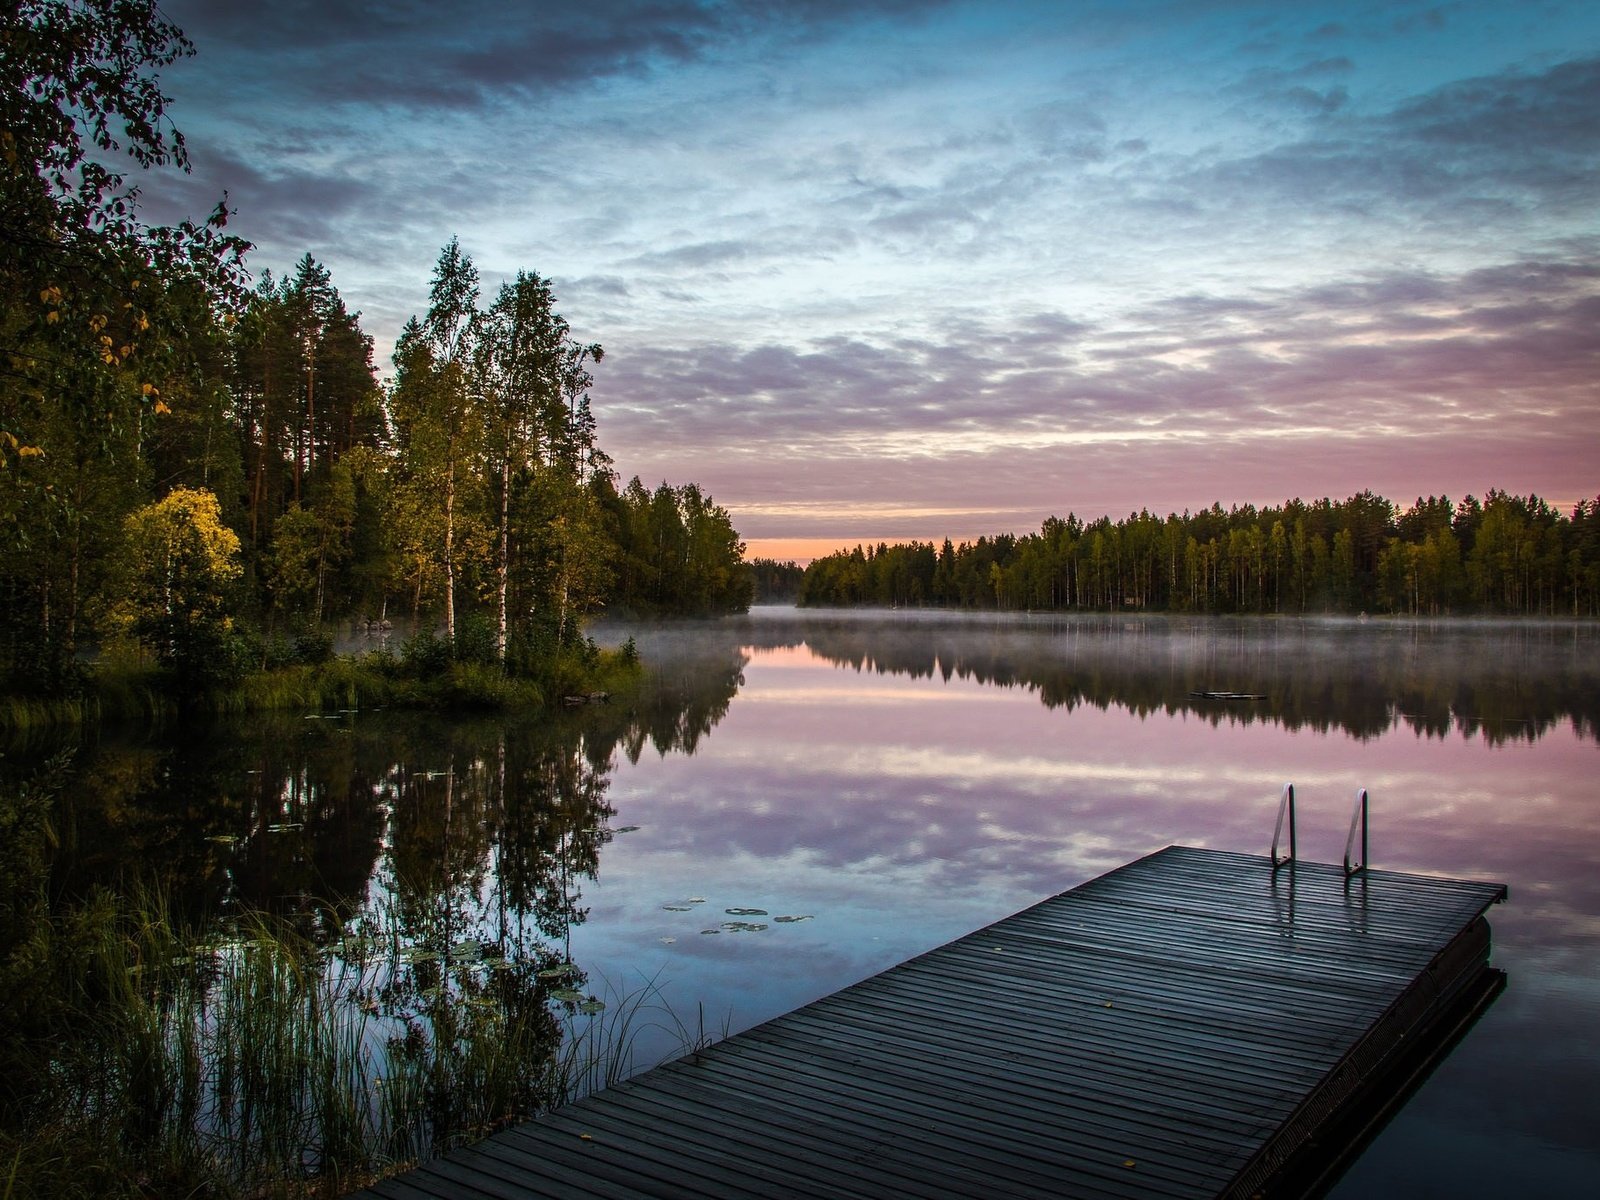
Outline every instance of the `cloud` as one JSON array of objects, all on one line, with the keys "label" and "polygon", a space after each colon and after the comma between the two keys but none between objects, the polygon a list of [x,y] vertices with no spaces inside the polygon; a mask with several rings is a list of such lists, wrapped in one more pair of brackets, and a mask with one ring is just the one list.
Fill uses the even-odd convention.
[{"label": "cloud", "polygon": [[598,0],[579,9],[337,1],[248,8],[174,0],[170,10],[201,42],[196,62],[173,68],[177,115],[194,148],[196,175],[147,189],[152,212],[196,215],[227,189],[259,268],[284,269],[310,249],[376,334],[380,362],[401,320],[421,308],[436,247],[459,233],[491,286],[521,266],[557,279],[564,316],[609,351],[594,390],[603,441],[625,472],[701,481],[727,497],[811,505],[757,518],[802,534],[810,522],[883,520],[884,502],[1025,516],[1064,504],[1207,503],[1219,487],[1276,491],[1300,478],[1359,491],[1401,461],[1457,479],[1497,450],[1511,469],[1579,477],[1577,446],[1596,444],[1593,196],[1600,194],[1600,67],[1575,6],[1508,30],[1462,9],[1444,26],[1397,32],[1386,15],[1240,13],[1226,6],[1163,6],[1160,21],[1110,5],[1064,18],[1055,7]]},{"label": "cloud", "polygon": [[1255,154],[1217,161],[1171,179],[1171,187],[1210,198],[1214,205],[1243,203],[1254,209],[1296,207],[1308,215],[1339,208],[1376,217],[1386,215],[1479,228],[1486,215],[1513,221],[1533,210],[1562,215],[1591,210],[1600,184],[1600,124],[1592,116],[1600,107],[1600,58],[1564,63],[1539,73],[1513,71],[1452,83],[1375,116],[1348,116]]},{"label": "cloud", "polygon": [[1238,81],[1223,89],[1224,94],[1239,97],[1250,104],[1284,109],[1310,116],[1326,116],[1344,108],[1350,100],[1348,89],[1342,81],[1354,71],[1354,62],[1343,56],[1319,59],[1291,68],[1259,67],[1251,69]]},{"label": "cloud", "polygon": [[[725,501],[773,496],[775,463],[797,454],[812,465],[783,495],[836,505],[833,527],[907,528],[914,520],[850,519],[851,503],[895,496],[917,504],[983,496],[990,508],[1041,509],[1062,470],[1115,477],[1123,503],[1133,503],[1132,484],[1149,488],[1138,502],[1198,506],[1218,497],[1201,488],[1176,496],[1171,481],[1230,462],[1229,487],[1270,488],[1258,501],[1299,492],[1360,491],[1377,473],[1400,492],[1459,486],[1470,463],[1478,490],[1495,485],[1493,462],[1523,479],[1534,461],[1559,462],[1568,487],[1578,487],[1588,446],[1600,435],[1592,381],[1600,375],[1600,267],[1523,259],[1452,276],[1402,272],[1238,297],[1183,294],[1133,310],[1124,321],[1095,324],[1045,312],[1010,325],[977,315],[933,340],[834,338],[809,346],[647,348],[612,356],[595,392],[604,430],[623,466],[642,453],[685,463],[715,445],[710,482]],[[743,532],[751,536],[797,535],[818,527],[800,512],[768,513]],[[1552,447],[1551,427],[1561,428],[1569,445]],[[1306,454],[1320,465],[1306,476]]]},{"label": "cloud", "polygon": [[208,4],[198,0],[171,0],[167,10],[204,51],[209,44],[226,44],[281,72],[289,85],[326,100],[393,105],[407,108],[488,107],[503,101],[507,90],[531,96],[571,91],[612,77],[635,77],[712,57],[721,47],[763,40],[790,42],[820,38],[840,26],[885,17],[909,17],[940,6],[898,0],[867,0],[858,3],[806,0],[776,5],[749,0],[702,4],[687,0],[591,0],[579,6],[545,4],[486,7],[453,0],[279,0],[267,5]]}]

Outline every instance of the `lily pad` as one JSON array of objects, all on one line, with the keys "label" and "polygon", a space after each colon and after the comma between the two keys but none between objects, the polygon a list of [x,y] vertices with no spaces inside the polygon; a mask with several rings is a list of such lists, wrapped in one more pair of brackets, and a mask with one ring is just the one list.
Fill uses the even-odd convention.
[{"label": "lily pad", "polygon": [[637,831],[642,827],[635,825],[629,825],[621,827],[614,831],[619,834],[628,833]]},{"label": "lily pad", "polygon": [[286,823],[271,824],[267,826],[268,833],[296,832],[303,829],[303,822],[284,822]]},{"label": "lily pad", "polygon": [[561,964],[537,971],[537,978],[548,980],[553,980],[565,978],[577,972],[575,964]]},{"label": "lily pad", "polygon": [[747,932],[758,932],[766,930],[768,926],[763,923],[753,923],[739,921],[735,922],[724,922],[722,928],[730,933]]},{"label": "lily pad", "polygon": [[240,839],[234,835],[213,835],[207,837],[207,841],[222,845],[226,845],[230,846],[236,844]]},{"label": "lily pad", "polygon": [[774,920],[779,923],[797,923],[807,921],[814,919],[812,914],[806,914],[804,915],[786,915],[774,917]]},{"label": "lily pad", "polygon": [[576,989],[566,988],[552,990],[550,994],[552,998],[565,1002],[579,1003],[585,1000],[584,994]]},{"label": "lily pad", "polygon": [[723,930],[720,928],[710,928],[699,931],[703,935],[711,935],[720,934]]},{"label": "lily pad", "polygon": [[664,910],[675,912],[687,912],[693,910],[693,906],[688,904],[667,904],[662,906]]},{"label": "lily pad", "polygon": [[593,1015],[605,1010],[606,1006],[603,1001],[593,998],[588,998],[578,1005],[578,1011],[583,1014],[588,1015]]},{"label": "lily pad", "polygon": [[764,916],[768,915],[767,910],[756,908],[735,907],[725,909],[725,913],[734,916]]}]

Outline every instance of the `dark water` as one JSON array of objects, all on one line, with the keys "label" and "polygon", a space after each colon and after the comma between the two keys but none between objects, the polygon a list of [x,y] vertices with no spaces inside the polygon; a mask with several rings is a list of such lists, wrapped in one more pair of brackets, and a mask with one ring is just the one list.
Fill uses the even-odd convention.
[{"label": "dark water", "polygon": [[[79,753],[66,805],[58,893],[154,872],[199,916],[269,906],[329,939],[372,905],[452,913],[455,924],[507,945],[538,943],[582,966],[590,993],[611,998],[653,987],[652,1020],[635,1045],[641,1066],[701,1030],[743,1029],[1172,842],[1265,852],[1282,783],[1293,780],[1301,801],[1301,854],[1338,861],[1356,788],[1371,790],[1373,865],[1507,882],[1512,901],[1490,914],[1507,991],[1337,1187],[1335,1196],[1571,1196],[1600,1194],[1600,628],[1589,626],[1011,619],[764,611],[716,625],[598,631],[601,641],[635,632],[659,679],[638,701],[507,721],[371,712],[235,722],[158,737],[106,736]],[[1259,696],[1249,701],[1200,700],[1190,693],[1224,690]]]}]

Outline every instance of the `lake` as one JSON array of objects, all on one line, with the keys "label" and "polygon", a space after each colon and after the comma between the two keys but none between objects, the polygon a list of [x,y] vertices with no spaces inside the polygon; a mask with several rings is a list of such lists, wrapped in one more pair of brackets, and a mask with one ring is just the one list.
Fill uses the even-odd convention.
[{"label": "lake", "polygon": [[[656,674],[638,698],[515,720],[361,711],[235,721],[164,735],[105,734],[80,752],[65,808],[72,833],[57,874],[69,892],[145,870],[167,880],[183,909],[204,920],[258,906],[289,914],[330,942],[373,906],[447,912],[447,924],[505,948],[536,943],[584,971],[583,991],[613,1005],[644,996],[632,1051],[641,1066],[696,1037],[744,1029],[1171,843],[1266,853],[1283,783],[1296,784],[1302,857],[1339,862],[1357,788],[1371,791],[1373,866],[1506,882],[1511,901],[1489,913],[1506,991],[1335,1188],[1333,1196],[1573,1196],[1600,1190],[1600,626],[1589,624],[1417,623],[837,612],[772,608],[716,623],[595,629],[602,643],[633,636]],[[1247,693],[1249,700],[1204,700],[1204,691]]]}]

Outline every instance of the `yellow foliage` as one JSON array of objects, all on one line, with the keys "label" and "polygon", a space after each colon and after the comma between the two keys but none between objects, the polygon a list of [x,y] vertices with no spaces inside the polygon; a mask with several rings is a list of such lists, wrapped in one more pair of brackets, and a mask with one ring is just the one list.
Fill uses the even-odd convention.
[{"label": "yellow foliage", "polygon": [[161,500],[132,512],[124,523],[123,549],[118,564],[119,596],[110,613],[113,632],[138,637],[160,656],[172,656],[203,645],[195,640],[206,629],[227,630],[226,593],[242,574],[239,538],[222,522],[218,498],[209,490],[178,488]]}]

